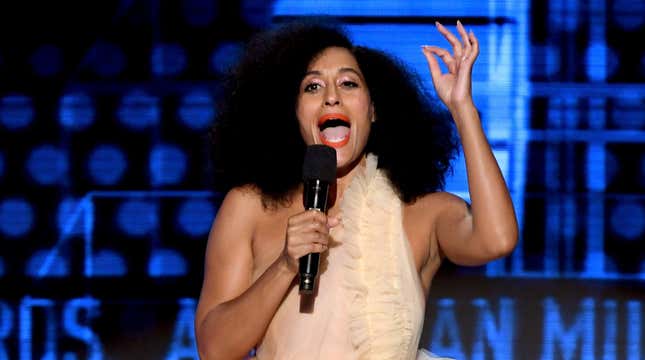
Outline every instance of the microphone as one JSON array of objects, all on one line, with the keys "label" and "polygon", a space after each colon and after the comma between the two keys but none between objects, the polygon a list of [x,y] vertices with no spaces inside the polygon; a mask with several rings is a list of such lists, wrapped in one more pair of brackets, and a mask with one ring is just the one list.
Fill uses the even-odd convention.
[{"label": "microphone", "polygon": [[[306,149],[303,165],[303,180],[304,184],[303,195],[303,203],[306,210],[312,209],[326,213],[329,187],[336,180],[336,150],[327,145],[309,145]],[[303,256],[299,260],[299,290],[301,294],[312,294],[315,287],[315,279],[318,272],[320,253],[311,253]]]}]

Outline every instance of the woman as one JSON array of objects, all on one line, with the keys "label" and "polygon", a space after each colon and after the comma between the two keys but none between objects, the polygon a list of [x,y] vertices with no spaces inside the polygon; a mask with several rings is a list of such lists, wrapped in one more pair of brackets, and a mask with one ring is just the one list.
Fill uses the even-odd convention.
[{"label": "woman", "polygon": [[[219,189],[227,192],[209,235],[204,281],[195,320],[199,352],[203,359],[241,359],[255,347],[257,359],[412,359],[426,355],[416,352],[423,324],[425,302],[432,279],[444,258],[461,265],[479,265],[509,254],[517,242],[517,224],[509,193],[483,132],[471,94],[471,70],[479,51],[478,39],[458,22],[459,39],[437,22],[437,29],[452,45],[452,53],[436,46],[422,46],[437,95],[448,109],[456,125],[466,161],[472,205],[451,194],[439,191],[458,145],[450,119],[430,103],[416,80],[399,64],[381,52],[353,45],[337,27],[312,24],[292,24],[264,34],[252,41],[231,82],[231,89],[214,131],[215,168]],[[333,188],[328,214],[304,210],[302,202],[301,168],[305,146],[322,143],[337,149],[337,182]],[[317,293],[312,300],[297,294],[298,258],[312,252],[322,253]],[[447,65],[448,73],[441,72],[436,55]]]}]

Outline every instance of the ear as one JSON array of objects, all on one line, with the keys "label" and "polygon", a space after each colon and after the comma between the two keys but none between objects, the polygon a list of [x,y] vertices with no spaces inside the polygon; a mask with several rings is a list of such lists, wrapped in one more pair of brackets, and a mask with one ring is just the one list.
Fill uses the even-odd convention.
[{"label": "ear", "polygon": [[376,121],[376,119],[374,107],[374,103],[372,101],[370,104],[369,114],[370,112],[370,121],[371,123],[375,123]]}]

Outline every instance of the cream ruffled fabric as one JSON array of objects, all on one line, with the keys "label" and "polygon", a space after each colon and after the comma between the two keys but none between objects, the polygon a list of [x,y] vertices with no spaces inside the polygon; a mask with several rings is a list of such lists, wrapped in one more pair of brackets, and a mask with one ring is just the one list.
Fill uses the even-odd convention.
[{"label": "cream ruffled fabric", "polygon": [[310,314],[300,311],[300,297],[296,285],[290,290],[271,322],[256,354],[258,359],[322,359],[373,360],[432,359],[429,353],[417,350],[423,324],[425,305],[425,298],[402,222],[402,203],[394,192],[387,177],[377,167],[376,156],[369,155],[366,167],[355,176],[344,194],[341,205],[342,225],[332,229],[333,244],[322,258],[314,309]]},{"label": "cream ruffled fabric", "polygon": [[384,173],[376,168],[377,160],[375,156],[369,155],[365,172],[356,175],[346,192],[341,207],[344,228],[339,236],[342,240],[344,250],[348,255],[344,264],[346,270],[344,285],[348,292],[349,308],[349,325],[350,337],[360,359],[416,359],[419,340],[423,324],[425,301],[419,278],[402,224],[402,204]]}]

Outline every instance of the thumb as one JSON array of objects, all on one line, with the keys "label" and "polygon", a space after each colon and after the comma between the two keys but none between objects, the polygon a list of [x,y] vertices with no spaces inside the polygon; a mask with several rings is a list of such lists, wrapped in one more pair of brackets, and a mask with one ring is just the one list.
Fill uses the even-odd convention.
[{"label": "thumb", "polygon": [[422,46],[422,51],[428,63],[433,82],[437,80],[441,77],[441,70],[438,62],[434,55],[433,49],[429,46]]}]

